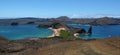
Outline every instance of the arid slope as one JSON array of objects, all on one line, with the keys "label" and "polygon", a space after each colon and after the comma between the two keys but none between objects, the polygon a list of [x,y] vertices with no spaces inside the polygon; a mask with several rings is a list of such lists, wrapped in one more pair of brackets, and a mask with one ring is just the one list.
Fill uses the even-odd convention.
[{"label": "arid slope", "polygon": [[8,52],[1,52],[0,55],[120,55],[120,38],[107,38],[109,39],[105,39],[89,40],[74,40],[70,41],[64,40],[55,40],[57,39],[53,40],[48,39],[42,40],[28,40],[20,41],[22,40],[18,41],[13,41],[8,44],[11,46],[10,44],[14,44],[15,46],[13,47],[17,46],[22,48],[22,50],[20,50],[17,48],[13,49],[18,51]]}]

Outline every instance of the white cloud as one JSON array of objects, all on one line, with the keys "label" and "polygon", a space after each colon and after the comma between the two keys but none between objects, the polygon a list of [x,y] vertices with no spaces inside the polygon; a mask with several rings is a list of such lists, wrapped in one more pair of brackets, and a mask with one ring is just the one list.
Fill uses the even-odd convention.
[{"label": "white cloud", "polygon": [[73,15],[69,17],[73,18],[79,18],[81,16],[78,14],[73,14]]},{"label": "white cloud", "polygon": [[94,18],[107,17],[111,17],[120,18],[120,15],[107,14],[74,14],[69,17],[74,18]]}]

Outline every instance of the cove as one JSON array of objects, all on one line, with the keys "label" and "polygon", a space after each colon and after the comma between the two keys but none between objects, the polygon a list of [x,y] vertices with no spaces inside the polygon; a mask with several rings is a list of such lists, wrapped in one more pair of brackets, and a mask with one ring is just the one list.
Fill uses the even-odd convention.
[{"label": "cove", "polygon": [[[0,26],[0,36],[2,36],[8,39],[13,40],[25,39],[32,38],[45,38],[53,34],[53,31],[47,28],[37,28],[38,25],[20,25],[16,26]],[[91,36],[83,35],[85,36],[80,35],[79,38],[88,39],[96,38],[99,39],[107,38],[114,37],[119,37],[120,35],[120,25],[107,25],[103,26],[92,26],[92,35]],[[87,25],[75,24],[66,24],[69,26],[76,28],[84,28],[87,32],[88,30],[90,26],[91,25]]]},{"label": "cove", "polygon": [[44,38],[49,36],[53,34],[52,30],[51,30],[47,28],[37,28],[37,25],[20,25],[16,26],[0,26],[0,36],[2,36],[10,40],[15,40],[22,39],[35,38]]}]

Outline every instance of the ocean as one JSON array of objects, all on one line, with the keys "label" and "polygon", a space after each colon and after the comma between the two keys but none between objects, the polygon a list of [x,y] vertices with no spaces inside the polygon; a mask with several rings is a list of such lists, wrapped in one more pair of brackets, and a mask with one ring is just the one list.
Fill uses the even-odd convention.
[{"label": "ocean", "polygon": [[[34,38],[45,38],[53,34],[53,31],[47,28],[38,28],[37,25],[20,25],[16,26],[0,26],[0,36],[2,36],[8,39],[13,40],[23,39]],[[89,35],[80,35],[79,38],[89,39],[94,38],[99,38],[97,39],[105,38],[116,37],[120,36],[120,25],[106,25],[104,26],[92,26],[92,35],[88,36]],[[91,25],[87,25],[75,24],[67,24],[70,26],[76,28],[84,28],[87,32],[88,30],[90,26]]]},{"label": "ocean", "polygon": [[[92,34],[90,36],[86,35],[82,35],[78,36],[81,38],[88,39],[96,38],[100,39],[105,38],[116,37],[120,37],[120,25],[104,25],[102,26],[92,26]],[[67,24],[70,26],[76,28],[84,28],[87,32],[88,30],[90,26],[91,25],[87,25],[75,24]]]},{"label": "ocean", "polygon": [[38,28],[37,25],[19,25],[17,26],[0,26],[0,36],[2,36],[8,39],[13,40],[21,39],[34,38],[44,38],[49,36],[52,35],[53,31],[47,28]]}]

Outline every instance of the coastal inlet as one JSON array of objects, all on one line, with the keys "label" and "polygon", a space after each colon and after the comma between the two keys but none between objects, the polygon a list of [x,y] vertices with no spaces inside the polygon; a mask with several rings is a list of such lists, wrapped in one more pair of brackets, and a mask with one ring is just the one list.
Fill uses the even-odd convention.
[{"label": "coastal inlet", "polygon": [[3,36],[8,39],[13,40],[23,39],[36,38],[44,38],[49,36],[53,34],[53,31],[47,28],[37,28],[38,25],[19,25],[17,26],[0,26],[0,35]]},{"label": "coastal inlet", "polygon": [[[8,39],[13,40],[23,39],[36,38],[45,38],[52,35],[53,33],[53,31],[47,28],[43,28],[39,27],[40,28],[36,27],[39,25],[19,25],[17,26],[0,26],[0,35]],[[95,38],[99,38],[97,39],[102,38],[107,38],[120,36],[120,30],[119,32],[120,28],[120,25],[109,25],[105,26],[92,26],[92,34],[90,36],[86,35],[81,35],[78,37],[86,39]],[[75,24],[66,24],[69,26],[75,28],[84,28],[86,32],[87,31],[88,33],[88,30],[90,26],[91,25],[87,25]]]}]

